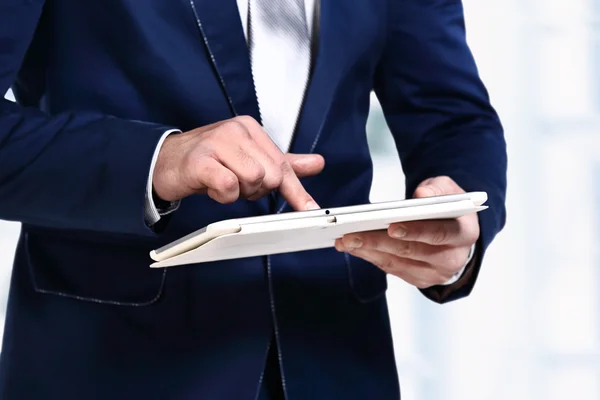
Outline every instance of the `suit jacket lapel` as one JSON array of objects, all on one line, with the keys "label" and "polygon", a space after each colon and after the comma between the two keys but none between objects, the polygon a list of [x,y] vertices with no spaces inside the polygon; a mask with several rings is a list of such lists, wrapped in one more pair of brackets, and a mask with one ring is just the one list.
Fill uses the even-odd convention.
[{"label": "suit jacket lapel", "polygon": [[[318,143],[325,118],[329,111],[338,83],[348,65],[347,41],[353,36],[352,15],[347,15],[360,11],[345,3],[333,0],[319,0],[316,5],[317,18],[313,29],[318,32],[318,42],[314,48],[311,76],[297,125],[291,151],[298,153],[308,153],[313,151]],[[260,116],[251,69],[248,49],[239,15],[236,0],[187,0],[196,19],[200,34],[212,62],[233,115],[250,115],[260,122]]]},{"label": "suit jacket lapel", "polygon": [[236,0],[185,0],[190,2],[191,10],[194,14],[202,40],[210,57],[224,93],[231,109],[233,116],[242,115],[250,115],[260,122],[260,117],[252,75],[247,44],[240,19]]}]

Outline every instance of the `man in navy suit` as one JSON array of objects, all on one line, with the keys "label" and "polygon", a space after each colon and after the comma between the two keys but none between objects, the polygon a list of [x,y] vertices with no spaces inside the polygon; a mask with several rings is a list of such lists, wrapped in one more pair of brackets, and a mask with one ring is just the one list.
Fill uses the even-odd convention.
[{"label": "man in navy suit", "polygon": [[[506,159],[504,135],[466,43],[461,0],[101,0],[0,0],[0,90],[12,87],[18,103],[0,102],[0,218],[23,222],[11,283],[0,369],[1,399],[398,399],[399,390],[385,296],[387,272],[418,287],[429,298],[441,304],[470,294],[486,250],[505,220]],[[338,240],[335,248],[164,269],[149,269],[149,251],[217,220],[368,202],[373,170],[365,130],[371,90],[378,95],[406,173],[407,196],[417,197],[486,190],[490,210],[457,219],[392,225],[388,231],[353,234]],[[389,185],[401,184],[398,177],[389,176]]]}]

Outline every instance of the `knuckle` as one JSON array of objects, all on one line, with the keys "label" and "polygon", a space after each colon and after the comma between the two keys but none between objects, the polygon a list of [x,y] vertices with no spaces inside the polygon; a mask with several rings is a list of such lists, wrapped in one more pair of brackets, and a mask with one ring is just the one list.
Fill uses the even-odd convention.
[{"label": "knuckle", "polygon": [[408,257],[411,256],[414,252],[414,248],[416,244],[416,242],[403,241],[399,241],[398,246],[398,254],[404,257]]},{"label": "knuckle", "polygon": [[284,158],[280,163],[280,169],[283,175],[287,175],[292,174],[294,173],[292,165],[286,160]]},{"label": "knuckle", "polygon": [[279,171],[278,171],[274,173],[267,173],[263,181],[263,186],[265,189],[272,190],[278,189],[283,180],[283,176],[281,172]]},{"label": "knuckle", "polygon": [[431,223],[431,221],[416,221],[413,223],[407,223],[403,225],[406,231],[405,236],[411,240],[422,241],[426,236],[427,229],[428,223]]},{"label": "knuckle", "polygon": [[238,191],[232,191],[226,192],[216,189],[209,189],[208,194],[212,199],[220,203],[225,204],[229,204],[235,202],[238,198]]},{"label": "knuckle", "polygon": [[231,119],[223,123],[220,127],[224,130],[227,131],[228,135],[234,135],[244,137],[249,137],[250,135],[246,127],[240,121],[235,119]]},{"label": "knuckle", "polygon": [[206,134],[203,138],[201,145],[201,147],[197,148],[193,155],[197,158],[211,158],[218,159],[218,151],[221,147],[219,141],[219,135],[212,132]]},{"label": "knuckle", "polygon": [[222,128],[218,127],[217,127],[204,132],[203,132],[201,136],[199,136],[202,140],[201,144],[206,144],[206,143],[210,144],[214,139],[218,137],[220,132],[218,131]]},{"label": "knuckle", "polygon": [[235,121],[245,126],[257,126],[259,125],[257,121],[252,117],[248,115],[242,115],[233,118],[233,121]]},{"label": "knuckle", "polygon": [[238,190],[239,186],[239,182],[236,176],[232,175],[231,176],[227,176],[222,178],[220,181],[219,190],[224,193],[228,193],[235,192]]},{"label": "knuckle", "polygon": [[208,138],[207,142],[204,145],[202,149],[194,154],[194,158],[199,159],[204,159],[209,158],[218,159],[218,155],[217,150],[219,147],[216,137],[213,136]]},{"label": "knuckle", "polygon": [[431,240],[432,244],[437,245],[439,245],[445,243],[448,238],[448,232],[444,227],[444,226],[440,224],[436,227],[432,233]]},{"label": "knuckle", "polygon": [[239,198],[233,193],[228,193],[226,194],[222,194],[221,197],[221,202],[225,204],[235,203],[234,202]]},{"label": "knuckle", "polygon": [[389,271],[393,269],[395,265],[394,261],[392,258],[386,257],[386,258],[382,260],[379,266],[382,269],[386,271]]},{"label": "knuckle", "polygon": [[[278,149],[274,152],[270,152],[270,155],[273,161],[273,164],[281,169],[283,163],[288,162],[289,164],[289,161],[287,160],[285,155]],[[291,168],[291,163],[290,166]]]},{"label": "knuckle", "polygon": [[194,187],[209,186],[209,182],[208,178],[215,176],[216,172],[209,163],[195,160],[190,160],[184,168],[184,176],[186,177],[186,181],[192,182]]},{"label": "knuckle", "polygon": [[366,248],[376,250],[381,250],[381,241],[377,238],[372,235],[362,235],[359,237],[357,236],[358,240],[361,242],[363,247]]},{"label": "knuckle", "polygon": [[255,166],[256,162],[254,158],[245,150],[243,146],[240,146],[237,150],[236,157],[237,155],[237,161],[241,163],[244,168],[244,171]]},{"label": "knuckle", "polygon": [[246,171],[244,179],[250,184],[253,185],[259,185],[262,183],[263,179],[265,176],[265,169],[260,165],[255,165],[253,166],[248,168]]}]

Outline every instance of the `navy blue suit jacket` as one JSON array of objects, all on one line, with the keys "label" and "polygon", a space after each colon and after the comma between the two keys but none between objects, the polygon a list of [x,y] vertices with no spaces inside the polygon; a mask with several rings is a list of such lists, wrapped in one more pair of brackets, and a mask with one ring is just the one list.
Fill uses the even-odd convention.
[{"label": "navy blue suit jacket", "polygon": [[[200,194],[183,200],[180,209],[153,231],[144,224],[144,195],[151,159],[160,136],[169,128],[187,130],[239,115],[259,116],[246,45],[235,0],[0,0],[0,91],[13,87],[18,103],[0,102],[0,218],[23,222],[12,278],[0,368],[1,399],[255,399],[273,333],[280,353],[285,391],[290,399],[396,399],[399,392],[385,296],[386,276],[372,265],[329,249],[158,270],[148,268],[150,250],[217,220],[289,210],[280,198],[220,205]],[[381,102],[406,172],[407,196],[426,178],[447,174],[467,191],[487,191],[490,209],[480,213],[481,234],[476,262],[457,284],[422,291],[432,300],[444,303],[470,294],[484,252],[504,223],[506,157],[503,133],[466,43],[461,0],[321,0],[320,38],[312,75],[291,151],[321,153],[328,164],[321,175],[302,181],[320,205],[330,207],[368,202],[373,168],[364,130],[373,88]],[[400,178],[389,177],[389,185],[401,184]]]}]

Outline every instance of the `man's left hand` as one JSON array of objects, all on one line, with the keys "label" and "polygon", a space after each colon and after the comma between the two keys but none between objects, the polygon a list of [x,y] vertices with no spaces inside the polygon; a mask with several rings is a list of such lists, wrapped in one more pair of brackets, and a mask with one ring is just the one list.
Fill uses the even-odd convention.
[{"label": "man's left hand", "polygon": [[[465,266],[472,246],[477,240],[480,233],[477,214],[473,213],[456,219],[415,221],[393,224],[386,230],[349,234],[336,241],[335,246],[338,251],[345,252],[374,264],[385,272],[396,276],[421,289],[445,283]],[[416,198],[465,193],[451,178],[444,176],[427,179],[419,185],[414,194]]]}]

